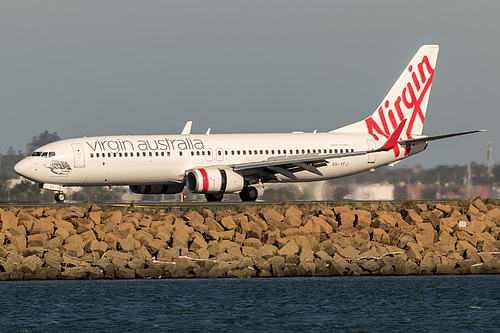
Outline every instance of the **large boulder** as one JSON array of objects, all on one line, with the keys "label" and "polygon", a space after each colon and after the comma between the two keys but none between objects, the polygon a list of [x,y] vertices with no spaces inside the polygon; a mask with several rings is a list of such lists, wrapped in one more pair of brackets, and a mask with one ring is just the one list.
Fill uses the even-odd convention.
[{"label": "large boulder", "polygon": [[2,209],[0,209],[0,217],[1,225],[0,230],[5,231],[15,227],[18,225],[19,219],[13,213],[9,211],[5,211]]},{"label": "large boulder", "polygon": [[31,255],[23,260],[16,269],[23,272],[24,273],[34,273],[37,269],[41,268],[43,264],[40,258],[35,255]]},{"label": "large boulder", "polygon": [[35,220],[31,231],[30,230],[30,234],[46,233],[50,238],[53,235],[54,231],[54,223],[50,220],[44,219],[46,220]]},{"label": "large boulder", "polygon": [[220,220],[220,224],[222,225],[225,230],[233,230],[236,228],[236,224],[231,216],[226,216]]},{"label": "large boulder", "polygon": [[263,210],[260,215],[261,215],[268,225],[273,226],[283,221],[285,217],[281,214],[276,211],[276,210],[268,208]]},{"label": "large boulder", "polygon": [[291,238],[278,252],[279,255],[285,257],[285,259],[287,258],[298,254],[300,249],[299,245],[296,242],[294,238]]},{"label": "large boulder", "polygon": [[333,232],[333,230],[332,226],[322,219],[318,217],[314,216],[311,216],[304,226],[304,229],[308,231],[309,233],[314,234],[329,234]]},{"label": "large boulder", "polygon": [[293,227],[299,227],[301,224],[302,217],[303,213],[302,211],[293,206],[290,206],[285,213],[285,217],[283,221],[285,223]]}]

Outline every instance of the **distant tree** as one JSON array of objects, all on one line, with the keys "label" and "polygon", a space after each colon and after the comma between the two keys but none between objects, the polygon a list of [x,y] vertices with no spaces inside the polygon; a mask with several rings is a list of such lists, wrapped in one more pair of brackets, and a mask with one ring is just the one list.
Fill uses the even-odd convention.
[{"label": "distant tree", "polygon": [[121,200],[121,196],[127,191],[124,187],[115,187],[113,191],[111,191],[106,187],[102,187],[96,186],[94,187],[82,187],[77,191],[69,195],[68,194],[68,199],[75,201],[82,202],[90,201],[94,202],[111,201],[117,201]]},{"label": "distant tree", "polygon": [[53,200],[53,194],[49,191],[42,191],[36,183],[24,179],[21,183],[14,185],[10,190],[10,200],[18,202],[49,202]]},{"label": "distant tree", "polygon": [[12,147],[10,147],[5,155],[0,154],[0,181],[4,181],[17,178],[19,176],[14,172],[13,168],[15,164],[26,156],[20,151],[16,152]]},{"label": "distant tree", "polygon": [[57,133],[56,132],[50,133],[49,131],[45,130],[45,131],[33,137],[31,142],[27,144],[26,151],[27,155],[29,155],[38,148],[49,143],[57,141],[61,139]]},{"label": "distant tree", "polygon": [[495,164],[492,170],[494,177],[495,181],[500,184],[500,164]]}]

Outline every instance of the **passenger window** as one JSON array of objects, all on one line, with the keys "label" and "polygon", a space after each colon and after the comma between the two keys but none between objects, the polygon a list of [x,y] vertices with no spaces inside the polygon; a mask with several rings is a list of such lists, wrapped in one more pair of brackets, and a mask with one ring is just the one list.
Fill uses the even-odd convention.
[{"label": "passenger window", "polygon": [[237,155],[240,155],[240,150],[238,150],[237,153]]},{"label": "passenger window", "polygon": [[210,151],[209,151],[207,151],[207,155],[209,155],[210,157],[211,153]]},{"label": "passenger window", "polygon": [[92,154],[91,152],[90,157],[93,158],[94,156],[93,152]]},{"label": "passenger window", "polygon": [[254,150],[254,155],[257,155],[258,154],[257,150]]},{"label": "passenger window", "polygon": [[243,155],[246,155],[246,150],[243,150]]},{"label": "passenger window", "polygon": [[170,156],[170,152],[167,152],[167,156]]},{"label": "passenger window", "polygon": [[[194,154],[194,151],[191,151],[191,156],[194,156],[195,152]],[[199,156],[199,151],[198,154]]]},{"label": "passenger window", "polygon": [[252,155],[252,151],[250,149],[248,152],[249,155]]},{"label": "passenger window", "polygon": [[281,151],[279,150],[277,150],[277,154],[281,154]]},{"label": "passenger window", "polygon": [[307,153],[310,154],[310,149],[307,149]]},{"label": "passenger window", "polygon": [[119,157],[122,157],[122,153],[119,153]]},{"label": "passenger window", "polygon": [[263,155],[263,150],[260,150],[260,155]]},{"label": "passenger window", "polygon": [[179,156],[182,156],[182,152],[179,152]]},{"label": "passenger window", "polygon": [[222,153],[219,149],[218,154],[220,157]]},{"label": "passenger window", "polygon": [[157,152],[155,152],[155,156],[158,157],[159,155],[159,153]]},{"label": "passenger window", "polygon": [[269,151],[267,150],[265,150],[265,154],[268,155],[269,153]]}]

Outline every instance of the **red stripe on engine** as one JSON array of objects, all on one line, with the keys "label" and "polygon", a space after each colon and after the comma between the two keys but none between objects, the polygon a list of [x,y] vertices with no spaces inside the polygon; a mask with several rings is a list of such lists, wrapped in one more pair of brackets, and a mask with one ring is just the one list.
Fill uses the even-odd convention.
[{"label": "red stripe on engine", "polygon": [[198,169],[200,172],[202,176],[203,180],[203,184],[202,191],[200,192],[205,193],[208,189],[208,184],[209,186],[208,180],[208,176],[206,170],[202,169]]},{"label": "red stripe on engine", "polygon": [[151,190],[151,186],[150,185],[146,185],[144,191],[145,194],[149,194]]}]

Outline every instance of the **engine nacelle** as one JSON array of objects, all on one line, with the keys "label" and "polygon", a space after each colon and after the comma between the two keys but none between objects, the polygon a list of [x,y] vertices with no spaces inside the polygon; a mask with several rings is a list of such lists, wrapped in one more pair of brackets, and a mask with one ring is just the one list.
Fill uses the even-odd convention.
[{"label": "engine nacelle", "polygon": [[218,193],[229,193],[238,192],[242,190],[244,186],[244,178],[239,174],[231,170],[214,168],[202,168],[198,169],[195,169],[188,172],[186,178],[186,185],[189,191],[196,193],[207,193],[211,194]]},{"label": "engine nacelle", "polygon": [[182,184],[169,184],[167,185],[130,185],[129,188],[131,192],[138,194],[174,194],[182,192],[184,185]]}]

